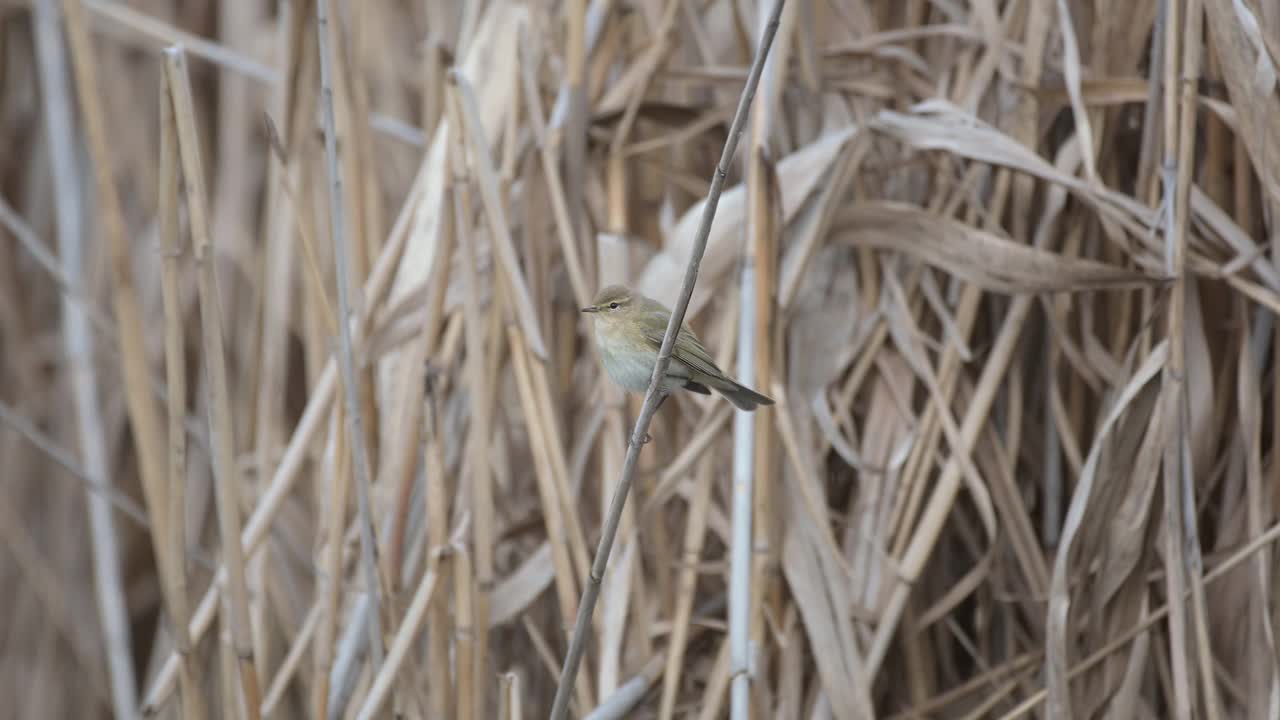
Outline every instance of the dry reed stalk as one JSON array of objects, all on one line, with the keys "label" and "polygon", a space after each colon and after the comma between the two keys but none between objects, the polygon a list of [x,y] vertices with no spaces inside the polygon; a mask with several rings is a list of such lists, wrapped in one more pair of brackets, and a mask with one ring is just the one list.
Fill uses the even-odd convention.
[{"label": "dry reed stalk", "polygon": [[209,393],[209,426],[214,448],[213,458],[220,533],[228,584],[226,601],[232,642],[240,672],[243,701],[250,719],[259,717],[261,695],[253,651],[253,640],[245,578],[244,555],[239,541],[242,525],[240,517],[241,485],[239,470],[235,460],[234,437],[217,282],[214,271],[205,201],[204,176],[195,124],[194,111],[184,54],[177,48],[164,52],[164,71],[172,100],[177,154],[186,193],[201,309],[203,352]]},{"label": "dry reed stalk", "polygon": [[[368,4],[353,5],[344,22],[330,27],[330,38],[336,63],[334,79],[336,134],[350,149],[341,158],[345,186],[350,188],[352,206],[349,219],[353,267],[356,277],[364,277],[377,253],[382,234],[380,217],[375,217],[381,204],[370,188],[372,151],[368,101],[369,90],[363,63],[370,23]],[[362,376],[362,388],[370,440],[371,462],[378,457],[376,420],[369,405],[372,397],[372,375],[366,371]]]},{"label": "dry reed stalk", "polygon": [[[346,404],[347,430],[350,436],[361,540],[361,559],[365,588],[375,608],[381,607],[378,598],[383,594],[377,558],[376,537],[373,527],[371,496],[372,473],[363,421],[364,414],[356,372],[351,326],[350,283],[358,277],[346,236],[346,216],[343,173],[338,168],[336,125],[333,94],[335,72],[333,54],[330,47],[329,0],[317,0],[317,27],[321,75],[321,104],[325,141],[325,155],[329,184],[330,230],[335,249],[339,326],[338,358]],[[381,666],[384,650],[379,618],[380,612],[376,610],[367,614],[369,650],[372,670],[376,673]]]},{"label": "dry reed stalk", "polygon": [[[587,134],[590,109],[585,87],[588,46],[591,41],[588,25],[591,19],[588,14],[585,0],[569,0],[564,5],[567,41],[565,57],[565,71],[551,125],[561,130],[567,194],[567,216],[573,230],[573,236],[580,239],[585,270],[588,276],[595,265],[593,247],[588,238],[584,187],[587,181]],[[591,10],[600,9],[598,17],[608,16],[611,0],[594,0]],[[559,112],[562,98],[564,111]]]},{"label": "dry reed stalk", "polygon": [[[779,19],[779,39],[772,59],[766,62],[761,79],[763,90],[757,97],[747,153],[747,223],[750,246],[744,260],[753,270],[753,308],[750,314],[754,323],[750,337],[755,347],[742,346],[741,351],[751,352],[753,376],[746,377],[756,387],[769,387],[773,384],[776,322],[775,311],[779,257],[777,239],[781,233],[782,202],[772,162],[773,135],[779,131],[779,107],[795,36],[796,5],[792,5]],[[753,416],[752,459],[751,583],[748,610],[750,640],[760,653],[766,642],[764,622],[766,611],[778,614],[774,519],[775,449],[772,432],[774,409],[764,406]],[[767,4],[762,2],[757,5],[758,19],[764,21]],[[769,687],[760,685],[758,697],[769,698]]]},{"label": "dry reed stalk", "polygon": [[68,452],[58,446],[47,434],[43,433],[27,418],[5,403],[0,402],[0,420],[25,439],[51,461],[71,475],[91,493],[106,497],[112,507],[133,521],[142,529],[150,530],[150,523],[143,508],[130,498],[108,487],[104,488],[95,484],[86,470],[82,468]]},{"label": "dry reed stalk", "polygon": [[[1259,451],[1261,444],[1261,394],[1255,361],[1251,356],[1245,334],[1241,332],[1238,362],[1237,391],[1241,413],[1241,426],[1244,432],[1243,447],[1248,500],[1247,524],[1249,536],[1259,536],[1263,530],[1263,517],[1267,504],[1268,494],[1263,485],[1262,461]],[[1280,670],[1266,653],[1276,647],[1274,624],[1268,604],[1267,590],[1271,573],[1271,552],[1264,548],[1256,555],[1256,579],[1251,608],[1250,635],[1261,635],[1266,642],[1255,643],[1249,662],[1255,665],[1251,674],[1249,695],[1253,703],[1269,702],[1271,688],[1280,687]]]},{"label": "dry reed stalk", "polygon": [[589,713],[584,716],[584,720],[617,720],[628,717],[635,709],[659,675],[665,662],[664,653],[658,653],[649,659],[637,675],[620,686]]},{"label": "dry reed stalk", "polygon": [[438,559],[433,555],[427,569],[414,593],[412,601],[394,637],[385,662],[379,669],[357,717],[363,720],[378,716],[411,644],[421,628],[437,582],[436,568]]},{"label": "dry reed stalk", "polygon": [[499,677],[500,685],[500,699],[499,716],[500,720],[523,720],[523,704],[521,698],[521,688],[520,677],[516,672],[506,673]]},{"label": "dry reed stalk", "polygon": [[[72,122],[72,106],[67,82],[66,53],[55,3],[50,0],[34,4],[34,33],[47,130],[49,136],[57,218],[57,242],[64,287],[80,292],[84,287],[85,228],[81,215],[84,202],[79,183]],[[91,527],[95,594],[106,650],[114,713],[121,717],[136,715],[138,702],[126,595],[122,576],[121,555],[108,497],[98,493],[88,496],[88,518]],[[92,362],[94,343],[84,306],[65,294],[61,303],[63,343],[73,368],[71,372],[76,411],[76,431],[86,470],[92,487],[110,490],[107,451],[99,400],[98,376]]]},{"label": "dry reed stalk", "polygon": [[[308,287],[315,302],[316,312],[328,337],[336,337],[338,333],[337,316],[329,299],[317,251],[317,234],[309,204],[304,204],[301,200],[303,194],[298,191],[293,178],[289,177],[290,168],[297,166],[288,162],[288,157],[273,123],[268,117],[267,122],[269,143],[274,158],[284,169],[280,182],[280,188],[288,202],[289,209],[296,218],[297,232],[308,273]],[[283,283],[293,274],[288,273],[278,279]],[[265,404],[263,412],[270,412],[269,405]],[[278,307],[269,298],[270,307]],[[289,227],[282,219],[282,229]],[[264,369],[264,376],[269,372]]]},{"label": "dry reed stalk", "polygon": [[261,713],[263,717],[274,717],[291,682],[298,676],[298,670],[303,666],[302,655],[310,647],[322,615],[322,606],[316,603],[309,610],[292,644],[267,688],[262,705]]},{"label": "dry reed stalk", "polygon": [[[208,158],[211,173],[208,199],[210,234],[222,257],[238,264],[253,251],[253,237],[249,232],[248,209],[253,202],[250,169],[257,155],[250,151],[256,120],[243,111],[254,86],[246,77],[230,75],[219,80],[217,95],[217,116],[214,139],[219,151]],[[256,318],[264,284],[242,281],[224,273],[220,278],[221,286],[226,292],[219,298],[225,321],[231,326],[242,318]],[[256,20],[251,4],[233,3],[218,7],[218,33],[231,48],[243,44]],[[228,365],[232,377],[257,364],[262,344],[269,338],[255,333],[241,341],[228,345]],[[236,428],[250,424],[257,404],[250,394],[232,393],[231,406]],[[252,561],[248,566],[251,591],[256,595],[264,590],[258,581],[265,567],[262,561]],[[255,636],[255,654],[262,658],[268,657],[269,634],[258,632]],[[250,621],[262,627],[265,604],[253,604]],[[252,436],[242,433],[244,439]]]},{"label": "dry reed stalk", "polygon": [[316,717],[327,717],[334,649],[337,636],[342,605],[343,541],[351,478],[350,452],[350,435],[341,431],[345,423],[343,406],[336,406],[331,416],[329,434],[335,440],[329,446],[333,451],[332,461],[327,463],[325,476],[329,482],[321,484],[323,501],[318,503],[317,514],[322,518],[316,543],[323,570],[317,585],[317,604],[322,607],[322,615],[312,657],[316,675],[311,706]]},{"label": "dry reed stalk", "polygon": [[493,252],[508,288],[513,294],[511,311],[516,317],[530,349],[540,358],[546,358],[547,352],[536,318],[532,312],[533,305],[527,284],[520,271],[504,209],[498,189],[497,179],[492,160],[485,146],[485,137],[478,103],[469,82],[456,70],[451,70],[448,76],[449,84],[455,89],[460,123],[456,126],[464,136],[479,189],[484,213],[491,236]]},{"label": "dry reed stalk", "polygon": [[[432,383],[424,402],[423,419],[425,495],[428,532],[427,546],[429,550],[445,547],[447,541],[449,506],[439,418],[439,397],[443,390],[442,383]],[[428,701],[432,717],[451,717],[453,697],[449,674],[449,643],[451,632],[447,600],[443,589],[429,609],[427,663],[434,673],[434,682],[427,685]]]},{"label": "dry reed stalk", "polygon": [[[448,153],[451,172],[455,244],[461,251],[467,299],[464,313],[467,357],[467,380],[471,410],[466,449],[470,467],[467,484],[470,489],[469,506],[471,517],[473,551],[477,557],[476,594],[471,588],[457,589],[456,593],[464,593],[470,606],[465,611],[470,618],[466,631],[472,638],[464,674],[459,656],[457,711],[468,716],[481,717],[478,706],[480,691],[476,684],[483,676],[481,663],[485,654],[483,641],[487,640],[489,593],[493,577],[493,506],[491,470],[487,455],[491,440],[490,412],[486,350],[476,258],[477,245],[471,226],[473,214],[470,198],[470,177],[465,150],[457,147]],[[451,84],[445,95],[450,128],[463,128],[461,102],[456,84]],[[499,312],[496,291],[491,299],[491,313]],[[467,583],[471,582],[471,558],[467,557]],[[472,132],[475,128],[468,128],[458,132]],[[464,595],[458,594],[458,603]]]},{"label": "dry reed stalk", "polygon": [[451,561],[454,572],[453,583],[455,596],[454,601],[455,683],[453,691],[455,716],[459,720],[477,720],[476,709],[476,682],[474,656],[476,651],[474,625],[474,579],[470,557],[465,547],[459,546],[452,549]]},{"label": "dry reed stalk", "polygon": [[[625,240],[628,229],[632,193],[632,175],[629,171],[628,160],[616,145],[611,146],[606,166],[607,206],[606,232],[598,235],[598,288],[617,283],[626,283],[630,275],[630,252]],[[602,586],[604,612],[592,628],[601,634],[597,662],[596,693],[606,696],[616,688],[621,670],[620,665],[624,623],[619,621],[628,614],[630,585],[634,568],[630,561],[635,556],[629,554],[621,572],[614,572],[612,583]],[[625,434],[625,412],[637,413],[643,400],[622,394],[614,385],[606,383],[602,392],[611,412],[606,416],[607,435],[614,438]],[[610,484],[622,465],[621,453],[615,443],[608,443],[601,452],[601,513],[608,512],[607,500],[616,490],[616,485]],[[632,513],[624,509],[618,524],[624,538],[632,538],[635,526]],[[647,474],[648,467],[641,467],[638,472]],[[584,587],[589,580],[590,574],[583,578]]]},{"label": "dry reed stalk", "polygon": [[1184,318],[1186,286],[1183,274],[1185,267],[1185,224],[1178,221],[1185,216],[1185,208],[1179,208],[1178,176],[1190,172],[1190,168],[1178,168],[1181,146],[1178,128],[1179,70],[1181,62],[1179,37],[1182,33],[1182,2],[1165,2],[1164,28],[1163,103],[1163,158],[1161,180],[1165,221],[1165,270],[1175,280],[1169,299],[1166,330],[1170,339],[1169,356],[1163,386],[1161,409],[1164,427],[1168,430],[1163,456],[1164,527],[1166,544],[1166,582],[1172,606],[1169,618],[1169,646],[1175,718],[1190,720],[1197,705],[1197,685],[1193,684],[1189,666],[1191,646],[1187,633],[1187,613],[1184,601],[1189,559],[1185,554],[1184,538],[1186,533],[1182,474],[1191,469],[1183,466],[1186,435],[1182,382],[1185,372]]},{"label": "dry reed stalk", "polygon": [[709,676],[696,719],[701,720],[712,720],[721,716],[731,676],[729,671],[730,657],[730,648],[727,639],[720,644],[720,649],[716,654],[714,664]]},{"label": "dry reed stalk", "polygon": [[566,520],[565,529],[566,541],[569,546],[575,572],[575,584],[585,583],[589,570],[589,559],[584,531],[576,509],[575,494],[571,486],[567,460],[558,420],[555,413],[547,367],[532,355],[529,359],[529,367],[536,403],[535,408],[541,412],[534,420],[546,430],[546,450],[555,483],[556,498],[559,502]]},{"label": "dry reed stalk", "polygon": [[165,554],[166,534],[161,520],[166,508],[161,469],[161,442],[154,407],[147,391],[149,376],[147,371],[140,310],[118,192],[112,176],[114,162],[108,148],[96,65],[79,3],[67,1],[62,4],[75,81],[89,152],[93,165],[96,196],[108,250],[113,283],[113,308],[115,312],[118,343],[121,353],[126,398],[147,506],[156,513],[152,523],[153,546],[157,555]]},{"label": "dry reed stalk", "polygon": [[[293,92],[299,79],[289,70],[298,57],[295,48],[303,36],[293,4],[282,7],[273,43],[283,81],[277,85],[262,117],[267,136],[264,203],[259,227],[265,237],[261,275],[261,324],[256,365],[258,391],[252,407],[254,430],[254,464],[257,478],[271,478],[276,468],[273,454],[287,436],[286,393],[280,391],[290,376],[289,351],[291,304],[290,291],[295,287],[296,267],[293,239],[296,233],[305,236],[304,243],[311,245],[310,216],[300,212],[300,202],[293,191],[299,172],[289,164],[285,141],[271,118],[278,117],[291,140],[298,134]],[[271,716],[294,675],[303,650],[309,647],[320,617],[321,603],[314,601],[281,666],[269,682],[263,702],[263,716]],[[266,561],[257,559],[255,567],[264,576],[259,585],[270,587]],[[326,319],[336,323],[322,293]],[[259,656],[270,659],[270,654],[259,649]],[[329,336],[337,335],[335,323]]]},{"label": "dry reed stalk", "polygon": [[629,441],[621,476],[613,495],[591,572],[580,603],[569,650],[566,656],[551,715],[552,720],[563,720],[568,709],[569,687],[576,680],[578,665],[584,651],[592,614],[624,505],[632,483],[642,439],[662,397],[657,391],[658,385],[670,362],[676,331],[682,325],[696,279],[700,260],[704,252],[722,187],[727,174],[726,166],[733,156],[764,62],[767,57],[785,0],[778,0],[762,35],[762,39],[739,103],[722,156],[717,166],[707,198],[702,221],[682,285],[680,295],[675,305],[658,354],[649,388]]},{"label": "dry reed stalk", "polygon": [[[816,470],[809,465],[806,455],[802,452],[795,421],[785,413],[777,413],[776,418],[776,427],[783,450],[797,477],[811,479],[800,481],[798,490],[810,523],[814,525],[814,534],[819,536],[819,542],[832,552],[833,556],[837,554],[835,539],[829,531],[816,529],[822,527],[819,521],[822,515],[822,501],[819,488],[814,487],[811,478],[816,477]],[[787,394],[780,385],[775,384],[771,390],[778,395],[774,399],[787,399]]]},{"label": "dry reed stalk", "polygon": [[[776,239],[781,232],[781,196],[769,157],[772,153],[768,137],[775,121],[763,119],[777,111],[777,89],[782,82],[769,77],[770,68],[787,67],[796,10],[793,6],[782,18],[781,39],[773,65],[766,65],[766,93],[774,96],[769,103],[760,102],[748,160],[748,207],[751,244],[747,260],[754,268],[754,308],[751,314],[755,327],[752,335],[755,340],[753,367],[755,387],[769,387],[772,383],[776,343],[774,339],[778,254]],[[754,418],[753,458],[752,583],[749,609],[751,638],[756,647],[763,647],[766,640],[764,624],[766,609],[777,612],[774,535],[775,444],[771,433],[773,409],[766,407]]]},{"label": "dry reed stalk", "polygon": [[549,676],[554,677],[557,669],[554,654],[543,635],[527,616],[522,619],[522,628],[527,634],[541,663]]},{"label": "dry reed stalk", "polygon": [[703,459],[699,464],[697,475],[693,480],[695,490],[688,509],[683,549],[680,558],[680,572],[672,632],[670,638],[658,717],[662,720],[670,720],[673,716],[677,694],[680,688],[680,673],[688,638],[689,626],[697,580],[697,565],[701,556],[706,537],[707,516],[711,501],[713,466],[709,460]]},{"label": "dry reed stalk", "polygon": [[[1190,219],[1190,189],[1194,170],[1197,117],[1196,88],[1201,76],[1201,59],[1204,11],[1201,0],[1187,0],[1185,25],[1179,83],[1176,87],[1178,108],[1177,175],[1174,215],[1176,230],[1170,241],[1174,246],[1168,259],[1171,265],[1165,269],[1175,280],[1172,287],[1169,314],[1171,346],[1170,360],[1165,381],[1184,382],[1185,358],[1183,318],[1186,312],[1184,292],[1194,292],[1196,284],[1191,282],[1184,285],[1186,248]],[[1189,418],[1190,393],[1182,389],[1172,395],[1177,399],[1177,413],[1181,419],[1175,436],[1178,447],[1178,489],[1182,496],[1183,516],[1182,521],[1190,543],[1184,545],[1191,596],[1197,656],[1207,718],[1217,720],[1223,716],[1222,702],[1214,670],[1215,664],[1206,615],[1199,523],[1193,511],[1196,501],[1189,446],[1191,442],[1189,434],[1194,431]],[[1166,450],[1165,463],[1169,463],[1170,454]]]},{"label": "dry reed stalk", "polygon": [[166,73],[161,73],[159,200],[156,207],[160,217],[160,249],[162,256],[162,288],[165,311],[165,353],[168,400],[168,542],[172,550],[169,569],[163,575],[170,607],[175,648],[181,659],[180,687],[183,716],[195,720],[204,717],[188,625],[190,620],[186,558],[187,536],[187,448],[185,427],[187,386],[186,377],[185,337],[180,290],[181,260],[186,255],[179,228],[179,185],[180,181],[178,135],[173,94]]},{"label": "dry reed stalk", "polygon": [[[247,709],[243,703],[239,680],[241,673],[237,665],[236,653],[230,635],[229,629],[220,629],[215,640],[218,665],[218,702],[214,706],[224,713],[234,714],[238,716],[244,714]],[[226,617],[230,613],[225,605],[219,610],[222,616]],[[219,600],[226,599],[220,595]]]},{"label": "dry reed stalk", "polygon": [[193,33],[182,31],[172,25],[129,6],[102,0],[83,0],[84,8],[99,17],[105,18],[123,28],[152,40],[157,48],[177,45],[187,50],[191,55],[217,63],[248,77],[269,82],[275,79],[270,67],[249,58],[219,43],[208,40]]},{"label": "dry reed stalk", "polygon": [[59,291],[79,306],[88,317],[93,329],[101,335],[107,342],[111,342],[112,327],[110,321],[100,306],[90,300],[82,288],[76,288],[68,276],[60,267],[58,259],[49,251],[35,233],[10,204],[0,197],[0,223],[11,235],[15,237],[23,249],[58,286]]},{"label": "dry reed stalk", "polygon": [[[430,141],[445,114],[444,103],[445,66],[442,58],[443,50],[441,39],[438,33],[431,31],[424,42],[423,49],[423,68],[424,86],[422,94],[422,106],[421,113],[424,136]],[[430,5],[429,1],[423,4]]]},{"label": "dry reed stalk", "polygon": [[[754,559],[753,554],[755,512],[755,420],[751,413],[737,409],[734,414],[731,513],[733,526],[730,547],[729,610],[730,682],[730,716],[732,720],[750,720],[752,708],[764,693],[752,682],[759,679],[753,675],[753,649],[751,631]],[[749,262],[742,267],[740,285],[740,308],[737,342],[737,376],[745,380],[755,376],[756,311],[755,268]]]},{"label": "dry reed stalk", "polygon": [[[549,444],[542,435],[543,424],[539,418],[538,407],[530,367],[536,360],[526,348],[517,328],[508,325],[507,331],[511,350],[511,359],[522,406],[525,412],[530,432],[540,499],[554,566],[554,579],[563,627],[569,627],[573,620],[575,610],[576,576],[565,518],[565,504],[561,501],[547,449]],[[588,684],[580,679],[577,691],[579,705],[590,708],[591,702]]]},{"label": "dry reed stalk", "polygon": [[[328,680],[329,694],[326,700],[327,718],[334,720],[345,716],[349,707],[359,707],[368,688],[368,683],[372,678],[372,673],[365,671],[371,667],[365,662],[367,658],[368,615],[376,611],[368,593],[360,593],[353,603],[350,614],[350,622],[345,625],[342,635],[337,644],[332,670]],[[358,524],[352,528],[358,531]]]},{"label": "dry reed stalk", "polygon": [[526,111],[539,151],[540,162],[544,175],[556,225],[558,237],[576,300],[581,308],[589,304],[591,295],[589,291],[576,237],[575,228],[566,198],[564,184],[559,173],[559,165],[552,151],[534,72],[539,62],[539,54],[535,52],[533,43],[527,33],[522,35],[521,45],[522,55],[520,83],[526,106]]}]

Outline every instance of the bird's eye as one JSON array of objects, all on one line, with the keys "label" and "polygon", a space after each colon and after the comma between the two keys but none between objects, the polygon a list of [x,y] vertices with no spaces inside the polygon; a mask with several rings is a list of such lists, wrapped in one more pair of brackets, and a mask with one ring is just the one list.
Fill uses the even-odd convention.
[{"label": "bird's eye", "polygon": [[613,302],[609,304],[610,309],[616,309],[619,307],[619,303],[615,302]]}]

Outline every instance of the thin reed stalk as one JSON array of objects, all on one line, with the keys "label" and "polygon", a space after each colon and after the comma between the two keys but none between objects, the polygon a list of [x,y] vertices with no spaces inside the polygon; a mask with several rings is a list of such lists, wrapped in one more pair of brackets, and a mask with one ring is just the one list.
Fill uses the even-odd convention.
[{"label": "thin reed stalk", "polygon": [[[753,539],[755,476],[755,423],[751,413],[739,410],[734,415],[733,435],[734,443],[731,510],[733,526],[731,544],[729,591],[730,717],[734,720],[749,720],[752,706],[752,640],[750,632],[753,571]],[[740,283],[741,291],[739,323],[737,375],[745,379],[755,376],[755,282],[755,268],[748,264],[743,266]]]},{"label": "thin reed stalk", "polygon": [[552,720],[564,720],[568,709],[569,686],[573,684],[584,649],[592,614],[624,506],[632,484],[639,453],[649,424],[663,397],[658,391],[659,383],[670,363],[676,335],[683,322],[689,303],[727,172],[727,167],[733,156],[766,58],[774,36],[785,0],[778,0],[763,33],[760,45],[738,105],[725,146],[713,177],[702,218],[678,297],[662,342],[642,408],[628,442],[628,448],[619,482],[614,492],[590,574],[580,602],[569,649],[566,655],[551,714]]},{"label": "thin reed stalk", "polygon": [[699,464],[697,475],[693,480],[694,486],[693,498],[689,505],[684,543],[680,559],[681,564],[672,632],[663,677],[663,684],[659,712],[659,720],[672,720],[681,678],[681,672],[689,634],[689,626],[697,580],[696,565],[700,558],[706,538],[707,515],[710,507],[713,484],[712,463],[704,458]]},{"label": "thin reed stalk", "polygon": [[179,682],[184,717],[196,719],[204,716],[188,625],[190,620],[186,558],[187,536],[187,442],[185,425],[187,393],[185,339],[181,297],[181,261],[187,254],[180,235],[179,218],[179,185],[180,181],[178,135],[174,98],[166,72],[161,77],[159,202],[163,301],[165,308],[165,357],[168,398],[168,539],[171,563],[165,577],[175,648],[181,659]]},{"label": "thin reed stalk", "polygon": [[[476,257],[477,245],[471,226],[473,214],[470,198],[470,176],[463,149],[448,153],[454,181],[452,191],[455,244],[461,251],[467,298],[464,314],[467,358],[467,378],[472,414],[467,437],[467,451],[470,468],[468,483],[470,487],[474,554],[478,557],[474,567],[468,557],[467,574],[469,584],[472,566],[477,571],[475,594],[470,587],[459,598],[466,597],[473,606],[466,611],[480,627],[469,627],[467,632],[473,634],[465,675],[459,670],[457,710],[481,718],[477,705],[480,690],[475,686],[477,676],[482,678],[483,640],[487,640],[487,616],[489,585],[492,581],[492,539],[493,517],[492,477],[488,457],[491,435],[488,395],[488,376],[485,365],[487,336],[482,313]],[[455,84],[447,92],[448,114],[451,129],[463,127],[461,106]],[[490,300],[490,312],[497,312],[498,300],[496,294]]]},{"label": "thin reed stalk", "polygon": [[394,637],[385,662],[379,670],[357,716],[362,720],[375,717],[380,713],[400,669],[410,648],[421,627],[433,595],[437,580],[436,564],[433,558],[414,593],[413,599]]},{"label": "thin reed stalk", "polygon": [[[68,288],[79,290],[85,287],[85,228],[82,218],[84,204],[72,130],[72,105],[67,84],[66,50],[62,38],[58,9],[53,0],[45,0],[33,4],[35,15],[35,39],[50,150],[57,216],[57,243],[61,274]],[[91,527],[95,592],[111,682],[112,705],[117,718],[134,716],[138,704],[131,635],[122,572],[120,550],[108,497],[99,492],[88,496],[88,519]],[[109,491],[108,458],[99,395],[98,375],[93,360],[95,343],[84,307],[65,294],[61,305],[63,343],[71,365],[78,435],[83,464],[92,485]]]},{"label": "thin reed stalk", "polygon": [[[347,222],[343,175],[338,166],[337,131],[334,108],[334,58],[330,45],[329,0],[318,0],[316,13],[321,76],[321,106],[324,131],[326,168],[329,182],[330,234],[333,240],[337,285],[339,338],[338,357],[345,400],[345,411],[356,488],[358,520],[361,535],[361,559],[365,589],[376,609],[381,590],[371,503],[371,466],[368,456],[351,329],[351,284],[354,272],[346,236]],[[381,665],[384,652],[378,611],[367,613],[369,650],[372,669],[377,672]]]},{"label": "thin reed stalk", "polygon": [[232,414],[228,385],[222,318],[217,281],[214,270],[204,187],[204,174],[196,132],[194,110],[184,54],[179,47],[164,52],[164,71],[172,99],[179,162],[186,191],[202,320],[202,346],[209,400],[207,404],[214,454],[213,461],[220,533],[228,581],[226,598],[232,647],[236,655],[243,701],[249,718],[260,717],[261,694],[254,656],[245,573],[245,557],[239,541],[241,533],[241,478],[235,456]]}]

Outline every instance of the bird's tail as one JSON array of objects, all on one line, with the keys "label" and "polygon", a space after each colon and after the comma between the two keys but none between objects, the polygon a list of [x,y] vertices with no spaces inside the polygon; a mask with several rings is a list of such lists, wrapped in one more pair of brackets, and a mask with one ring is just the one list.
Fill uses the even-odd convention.
[{"label": "bird's tail", "polygon": [[759,405],[774,405],[774,400],[734,381],[727,378],[707,379],[711,381],[703,383],[715,390],[739,409],[748,412],[754,411]]}]

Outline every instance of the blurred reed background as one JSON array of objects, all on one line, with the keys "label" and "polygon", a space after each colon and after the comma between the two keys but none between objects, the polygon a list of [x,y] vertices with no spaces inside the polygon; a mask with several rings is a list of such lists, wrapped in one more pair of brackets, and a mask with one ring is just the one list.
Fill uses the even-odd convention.
[{"label": "blurred reed background", "polygon": [[[604,383],[580,308],[601,285],[623,281],[671,305],[769,0],[334,1],[322,56],[313,1],[0,0],[0,689],[3,717],[545,717],[638,400]],[[1280,708],[1276,586],[1277,493],[1280,210],[1280,4],[1256,0],[790,1],[722,202],[688,316],[719,362],[780,402],[743,418],[718,398],[678,397],[658,413],[609,567],[574,702],[575,717],[727,718],[730,680],[748,669],[753,718],[1275,717]],[[347,404],[338,318],[348,304],[355,404]],[[321,70],[331,77],[336,155],[326,164]],[[753,643],[749,669],[730,654],[730,606]],[[735,505],[734,481],[752,481],[755,493]]]}]

